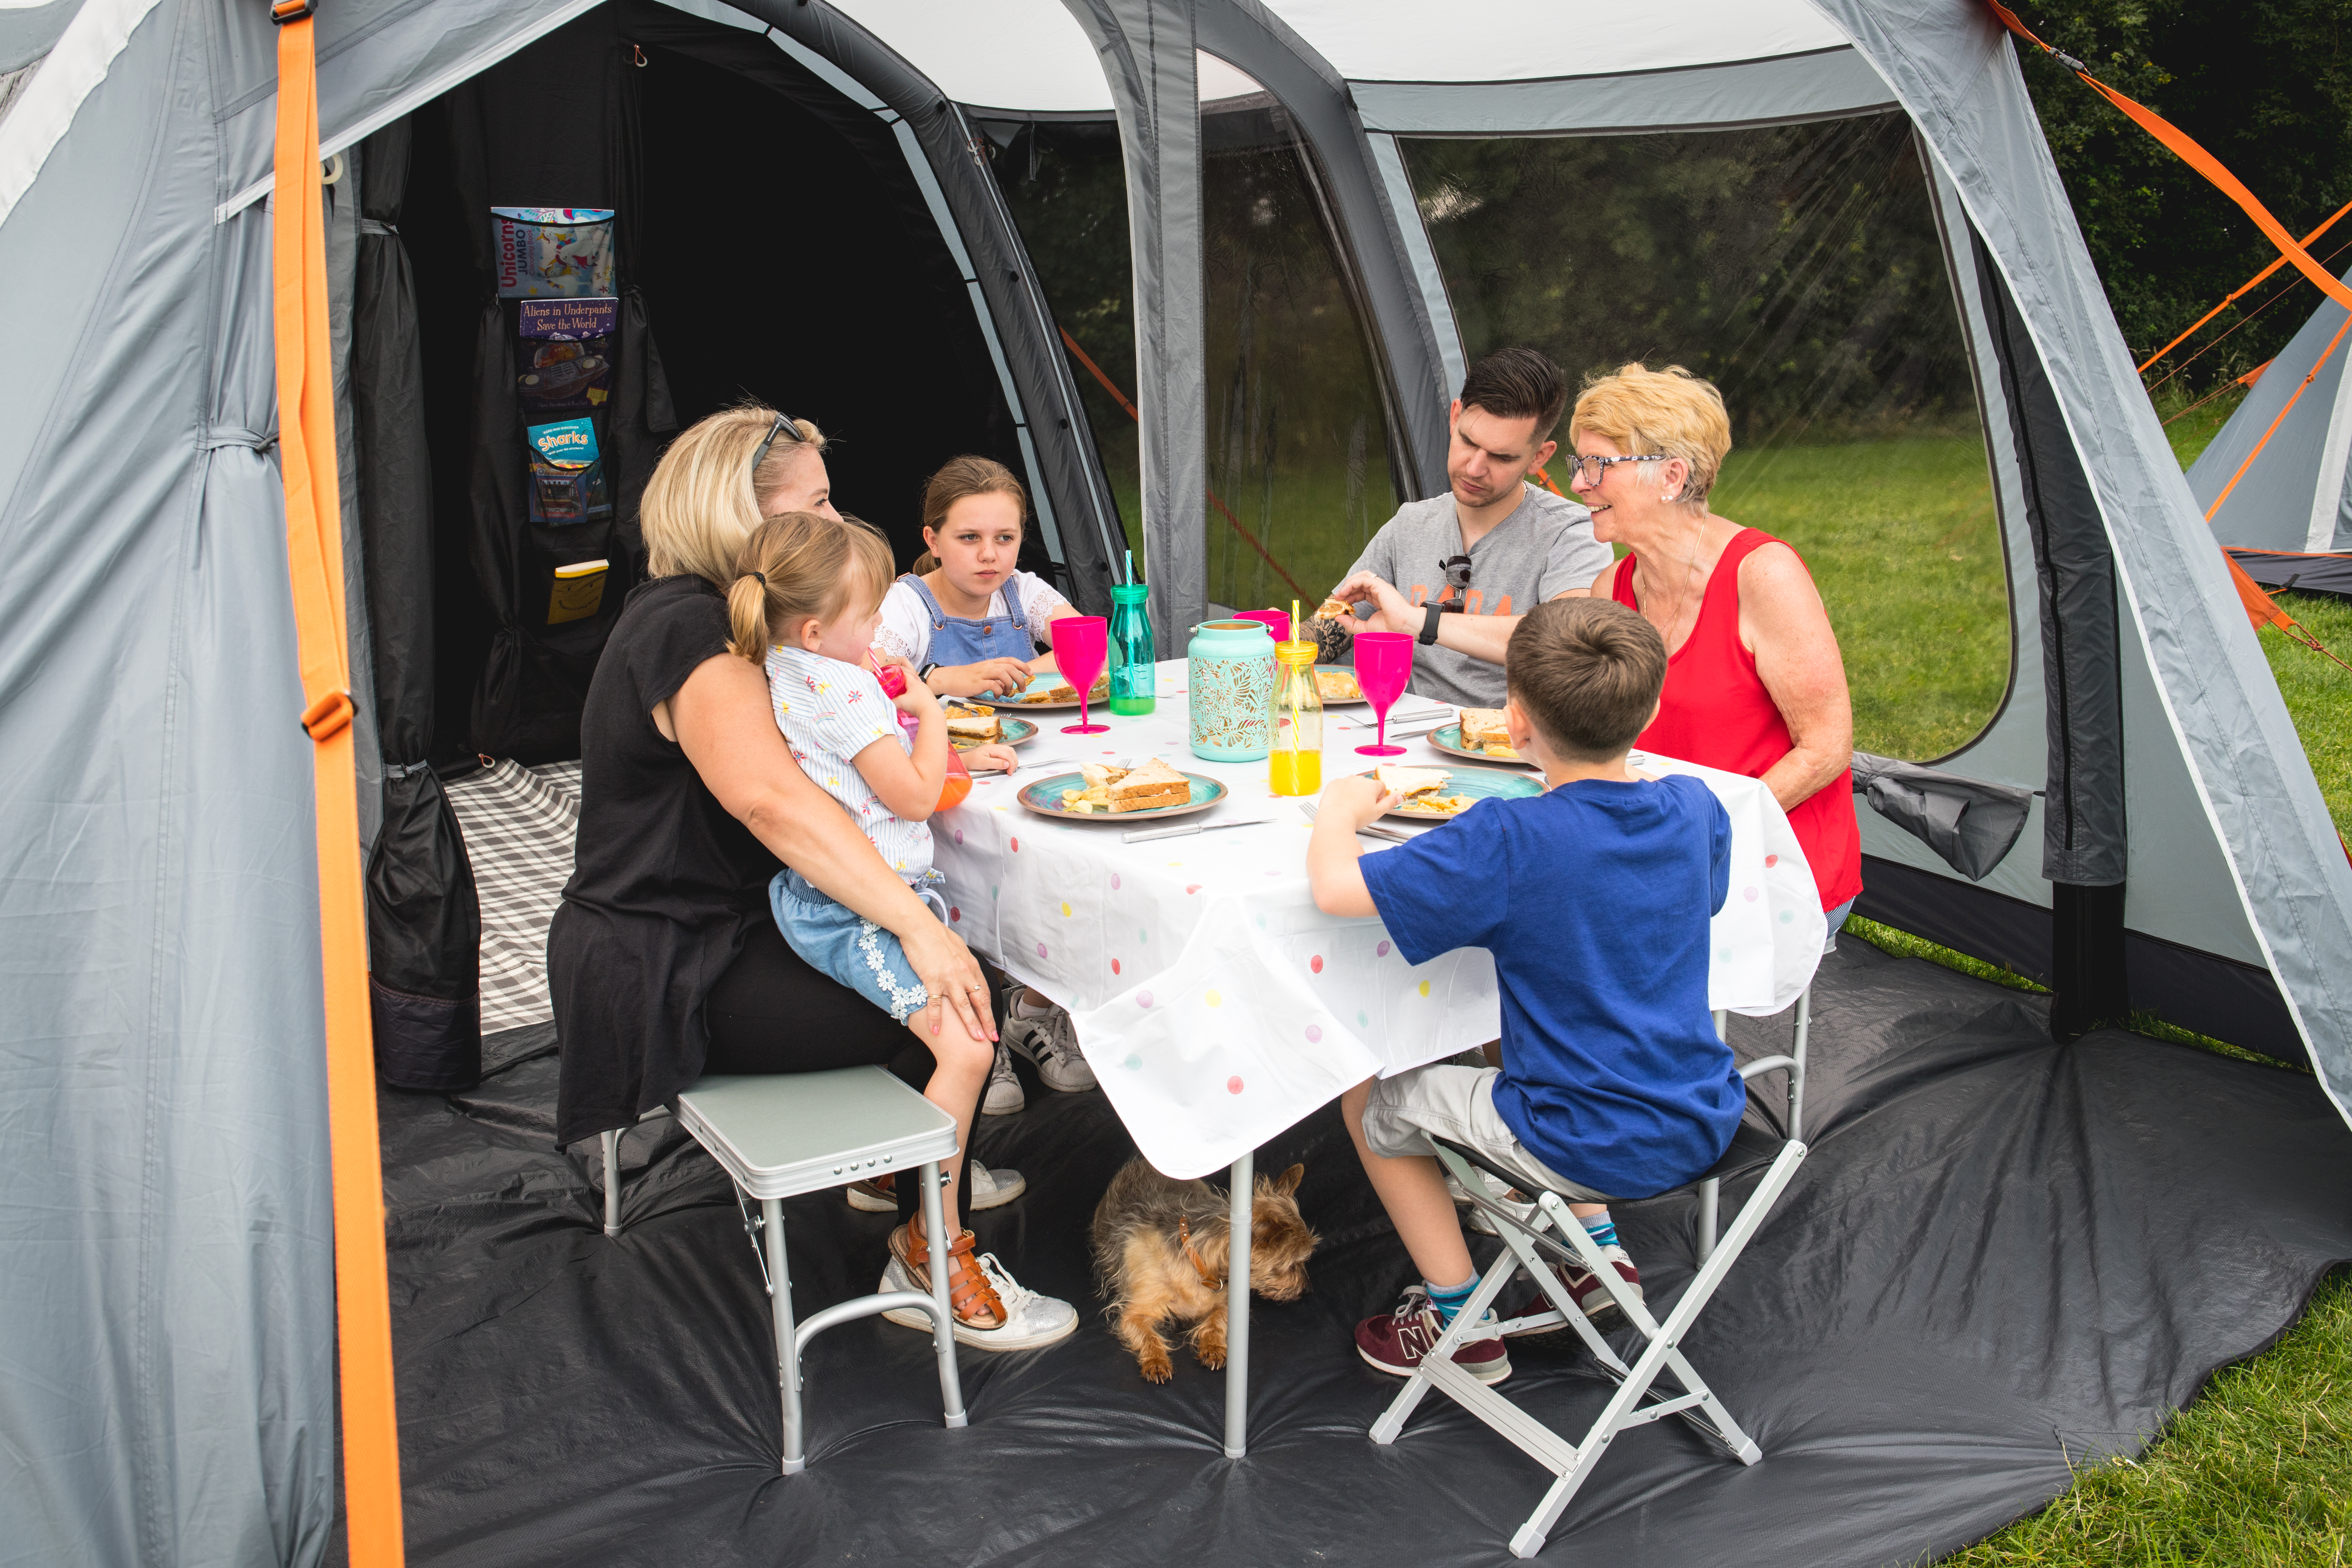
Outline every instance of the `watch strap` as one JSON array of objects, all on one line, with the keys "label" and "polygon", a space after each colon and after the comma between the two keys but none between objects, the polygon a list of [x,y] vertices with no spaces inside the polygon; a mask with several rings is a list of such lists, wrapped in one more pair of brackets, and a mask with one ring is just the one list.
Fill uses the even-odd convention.
[{"label": "watch strap", "polygon": [[1416,640],[1423,646],[1433,646],[1437,641],[1441,617],[1443,612],[1441,605],[1432,603],[1425,607],[1424,624]]}]

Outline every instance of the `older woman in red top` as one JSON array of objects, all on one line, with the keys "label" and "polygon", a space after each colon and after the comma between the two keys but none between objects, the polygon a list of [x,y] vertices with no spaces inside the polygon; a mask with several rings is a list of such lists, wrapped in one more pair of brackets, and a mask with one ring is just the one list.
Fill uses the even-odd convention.
[{"label": "older woman in red top", "polygon": [[[1574,492],[1591,509],[1596,538],[1626,545],[1630,552],[1596,578],[1591,593],[1633,607],[1661,631],[1670,656],[1659,716],[1637,742],[1643,750],[1758,778],[1774,792],[1808,857],[1833,935],[1861,888],[1859,832],[1852,795],[1853,716],[1842,657],[1822,600],[1801,558],[1784,542],[1712,513],[1706,500],[1731,444],[1729,422],[1718,390],[1676,365],[1657,373],[1635,363],[1590,384],[1578,400],[1569,424]],[[1517,617],[1438,616],[1409,605],[1389,585],[1357,577],[1340,587],[1339,597],[1378,601],[1381,625],[1500,663]]]}]

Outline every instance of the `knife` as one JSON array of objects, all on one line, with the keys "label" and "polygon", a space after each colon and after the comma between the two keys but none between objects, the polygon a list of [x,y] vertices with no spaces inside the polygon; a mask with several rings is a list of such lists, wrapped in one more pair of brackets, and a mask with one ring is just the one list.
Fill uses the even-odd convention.
[{"label": "knife", "polygon": [[1122,835],[1122,842],[1132,843],[1196,834],[1221,829],[1265,824],[1276,820],[1271,816],[1201,824],[1187,824],[1168,827],[1132,831]]},{"label": "knife", "polygon": [[[1372,837],[1402,844],[1412,842],[1419,835],[1406,833],[1373,824],[1356,829],[1360,835]],[[1310,822],[1316,820],[1320,802],[1301,801],[1298,805]]]}]

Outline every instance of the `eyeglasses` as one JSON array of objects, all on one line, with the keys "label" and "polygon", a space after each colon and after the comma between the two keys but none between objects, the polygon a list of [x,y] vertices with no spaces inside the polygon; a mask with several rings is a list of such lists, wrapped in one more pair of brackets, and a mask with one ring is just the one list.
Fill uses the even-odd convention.
[{"label": "eyeglasses", "polygon": [[780,412],[768,434],[756,449],[750,467],[755,489],[758,470],[774,443],[780,436],[784,436],[795,443],[802,442],[806,438],[799,432],[797,421]]},{"label": "eyeglasses", "polygon": [[1472,558],[1465,554],[1457,554],[1439,562],[1440,571],[1444,580],[1450,588],[1456,590],[1466,590],[1471,584]]},{"label": "eyeglasses", "polygon": [[1570,455],[1565,459],[1569,467],[1571,482],[1581,475],[1588,478],[1591,483],[1597,486],[1601,482],[1610,465],[1627,462],[1668,461],[1668,454],[1651,454],[1616,457],[1605,457]]}]

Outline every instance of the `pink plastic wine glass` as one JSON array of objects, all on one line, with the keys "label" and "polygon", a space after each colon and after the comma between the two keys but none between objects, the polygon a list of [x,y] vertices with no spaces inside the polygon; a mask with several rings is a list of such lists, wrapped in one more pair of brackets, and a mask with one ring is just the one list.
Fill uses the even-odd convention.
[{"label": "pink plastic wine glass", "polygon": [[1358,632],[1353,638],[1354,666],[1359,684],[1378,718],[1378,744],[1355,747],[1357,753],[1370,756],[1400,756],[1406,749],[1385,742],[1385,723],[1388,713],[1409,682],[1412,673],[1415,638],[1404,634]]},{"label": "pink plastic wine glass", "polygon": [[1050,622],[1056,667],[1078,691],[1081,710],[1081,723],[1062,729],[1066,734],[1096,734],[1107,732],[1108,726],[1088,723],[1087,701],[1092,685],[1105,668],[1108,653],[1108,619],[1097,616],[1071,616]]},{"label": "pink plastic wine glass", "polygon": [[1285,611],[1270,610],[1238,612],[1234,618],[1257,622],[1265,626],[1276,641],[1290,640],[1290,616]]}]

